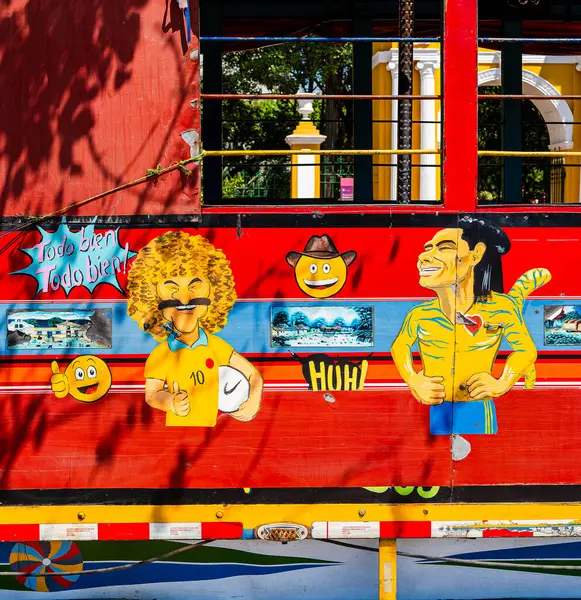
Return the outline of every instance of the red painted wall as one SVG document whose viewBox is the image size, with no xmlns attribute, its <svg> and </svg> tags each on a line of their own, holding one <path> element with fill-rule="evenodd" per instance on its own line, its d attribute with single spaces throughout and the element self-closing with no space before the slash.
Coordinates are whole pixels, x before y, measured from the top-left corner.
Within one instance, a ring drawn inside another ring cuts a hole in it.
<svg viewBox="0 0 581 600">
<path fill-rule="evenodd" d="M 259 228 L 245 227 L 240 234 L 237 228 L 204 228 L 160 227 L 152 228 L 120 229 L 120 244 L 128 243 L 131 250 L 137 251 L 153 238 L 167 231 L 178 230 L 201 235 L 223 250 L 230 261 L 235 277 L 238 298 L 288 299 L 304 297 L 296 285 L 292 269 L 284 259 L 289 251 L 301 251 L 312 235 L 329 234 L 340 252 L 356 250 L 357 258 L 349 269 L 350 274 L 343 289 L 333 298 L 340 299 L 422 298 L 433 296 L 418 285 L 416 263 L 423 246 L 440 228 L 378 228 L 372 229 L 343 227 L 299 228 Z M 581 239 L 581 233 L 575 228 L 528 228 L 512 227 L 508 230 L 512 243 L 512 247 L 504 262 L 504 280 L 511 285 L 524 271 L 541 266 L 549 267 L 554 278 L 542 289 L 542 296 L 568 296 L 581 297 L 581 279 L 572 276 L 570 262 L 562 258 L 575 256 Z M 32 277 L 7 275 L 27 266 L 31 261 L 20 249 L 32 247 L 40 239 L 36 230 L 25 233 L 9 233 L 3 240 L 4 250 L 1 257 L 2 277 L 9 278 L 10 286 L 0 286 L 0 299 L 29 300 L 37 289 Z M 70 299 L 95 298 L 123 298 L 121 294 L 107 286 L 99 286 L 91 295 L 83 288 L 75 288 L 70 294 Z M 51 293 L 51 298 L 67 298 L 63 292 Z M 123 274 L 119 274 L 119 282 L 124 283 Z M 71 230 L 78 230 L 80 226 L 71 226 Z M 111 228 L 104 226 L 101 232 Z"/>
<path fill-rule="evenodd" d="M 496 401 L 500 433 L 475 437 L 472 453 L 463 462 L 450 462 L 450 436 L 430 436 L 428 408 L 419 404 L 406 389 L 390 358 L 389 347 L 374 347 L 378 360 L 370 363 L 368 381 L 401 384 L 393 389 L 333 392 L 335 403 L 326 402 L 322 392 L 294 391 L 283 386 L 266 388 L 258 417 L 245 424 L 222 414 L 215 428 L 166 428 L 164 414 L 147 406 L 142 390 L 116 389 L 94 404 L 82 404 L 69 397 L 58 399 L 49 391 L 28 393 L 24 384 L 49 384 L 51 359 L 66 363 L 66 355 L 3 357 L 0 446 L 0 489 L 45 488 L 241 488 L 374 486 L 399 485 L 581 484 L 577 466 L 581 456 L 581 416 L 577 381 L 581 379 L 581 351 L 565 348 L 542 352 L 537 363 L 539 386 L 534 390 L 515 389 Z M 328 301 L 430 299 L 433 293 L 418 286 L 416 260 L 424 244 L 439 228 L 374 227 L 316 228 L 218 228 L 184 230 L 204 235 L 230 259 L 239 299 L 278 303 L 291 299 L 313 302 L 296 286 L 293 270 L 284 259 L 289 251 L 302 251 L 311 235 L 329 234 L 340 252 L 358 252 L 342 291 Z M 506 228 L 513 246 L 504 259 L 505 281 L 508 286 L 529 268 L 543 267 L 552 271 L 552 281 L 531 297 L 573 303 L 581 297 L 581 283 L 571 270 L 570 257 L 575 255 L 580 239 L 578 228 Z M 3 303 L 67 301 L 63 291 L 35 294 L 34 278 L 13 273 L 31 262 L 21 250 L 40 241 L 38 232 L 7 235 L 1 265 L 0 291 Z M 288 353 L 278 355 L 248 354 L 268 383 L 304 383 L 299 363 Z M 111 362 L 114 384 L 142 385 L 145 355 L 121 356 Z M 166 228 L 120 229 L 119 240 L 135 252 Z M 122 300 L 124 295 L 109 285 L 99 285 L 91 295 L 83 287 L 72 290 L 69 299 Z M 570 379 L 571 387 L 551 387 L 550 383 Z M 241 338 L 234 346 L 242 352 L 246 341 Z M 270 327 L 268 323 L 255 322 L 254 328 Z M 364 356 L 370 352 L 353 350 L 354 355 Z"/>
<path fill-rule="evenodd" d="M 160 164 L 165 166 L 190 156 L 190 148 L 180 135 L 184 130 L 199 129 L 199 107 L 190 104 L 199 99 L 199 60 L 190 60 L 190 52 L 200 46 L 195 34 L 188 49 L 182 14 L 175 1 L 147 0 L 14 0 L 0 8 L 0 37 L 3 41 L 0 60 L 2 109 L 0 113 L 0 203 L 2 216 L 45 215 L 145 175 L 147 170 Z M 68 210 L 67 214 L 113 214 L 118 215 L 195 213 L 199 211 L 199 172 L 193 165 L 190 179 L 178 171 L 159 179 L 107 197 L 77 209 Z M 193 30 L 197 33 L 197 12 L 192 13 Z"/>
</svg>

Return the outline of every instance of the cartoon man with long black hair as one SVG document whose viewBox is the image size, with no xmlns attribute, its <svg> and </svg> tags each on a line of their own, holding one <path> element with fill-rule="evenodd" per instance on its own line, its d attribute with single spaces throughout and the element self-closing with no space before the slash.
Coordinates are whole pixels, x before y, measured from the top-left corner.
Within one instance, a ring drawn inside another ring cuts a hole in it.
<svg viewBox="0 0 581 600">
<path fill-rule="evenodd" d="M 435 292 L 437 297 L 415 307 L 409 312 L 391 349 L 397 369 L 418 401 L 430 406 L 430 432 L 434 435 L 452 435 L 452 456 L 456 461 L 464 458 L 470 451 L 470 443 L 461 435 L 498 433 L 494 399 L 504 395 L 524 376 L 526 389 L 534 386 L 536 349 L 523 318 L 524 301 L 529 294 L 548 282 L 552 275 L 545 269 L 533 269 L 520 277 L 508 294 L 503 294 L 502 257 L 510 248 L 510 242 L 504 231 L 481 220 L 465 217 L 459 221 L 458 227 L 441 230 L 426 244 L 417 261 L 420 285 Z M 512 349 L 500 377 L 495 378 L 491 373 L 503 337 Z M 423 366 L 419 372 L 414 368 L 412 350 L 417 341 Z"/>
</svg>

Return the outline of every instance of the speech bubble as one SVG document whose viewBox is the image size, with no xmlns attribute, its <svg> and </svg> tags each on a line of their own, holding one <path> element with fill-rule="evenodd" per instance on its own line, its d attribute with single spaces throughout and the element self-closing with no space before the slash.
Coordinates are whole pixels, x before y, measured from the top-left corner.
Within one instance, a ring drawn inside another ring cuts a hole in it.
<svg viewBox="0 0 581 600">
<path fill-rule="evenodd" d="M 129 250 L 129 243 L 121 246 L 118 239 L 118 228 L 95 233 L 95 221 L 76 232 L 71 231 L 64 217 L 56 231 L 50 232 L 37 227 L 42 239 L 32 248 L 22 249 L 32 260 L 31 264 L 24 269 L 11 273 L 28 275 L 36 279 L 38 287 L 34 295 L 63 289 L 67 296 L 72 288 L 85 287 L 89 292 L 93 292 L 96 286 L 102 284 L 109 284 L 122 292 L 117 276 L 118 273 L 126 273 L 128 260 L 137 254 Z"/>
</svg>

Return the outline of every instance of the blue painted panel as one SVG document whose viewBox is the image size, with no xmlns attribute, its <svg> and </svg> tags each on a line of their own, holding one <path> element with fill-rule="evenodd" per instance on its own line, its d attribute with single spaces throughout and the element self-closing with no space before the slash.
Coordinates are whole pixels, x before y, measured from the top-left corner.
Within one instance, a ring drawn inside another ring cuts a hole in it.
<svg viewBox="0 0 581 600">
<path fill-rule="evenodd" d="M 125 302 L 109 303 L 95 303 L 56 304 L 48 303 L 24 303 L 0 305 L 0 325 L 3 337 L 0 355 L 51 355 L 57 354 L 142 355 L 148 355 L 157 344 L 150 335 L 145 334 L 127 314 Z M 25 349 L 7 348 L 6 336 L 7 328 L 7 314 L 9 310 L 33 309 L 61 310 L 101 308 L 110 307 L 113 315 L 113 343 L 111 349 Z M 219 335 L 233 346 L 238 352 L 252 354 L 289 354 L 289 348 L 272 348 L 271 343 L 271 307 L 276 306 L 300 306 L 311 305 L 304 301 L 285 302 L 275 301 L 238 301 L 230 314 L 228 323 Z M 325 302 L 323 306 L 372 306 L 374 313 L 374 333 L 373 344 L 364 348 L 338 346 L 325 348 L 306 346 L 299 348 L 291 348 L 294 352 L 307 353 L 325 352 L 333 354 L 348 353 L 388 352 L 408 311 L 419 303 L 414 300 L 362 302 L 350 300 L 343 302 Z M 581 349 L 581 344 L 559 347 L 546 345 L 544 338 L 544 306 L 559 306 L 567 303 L 566 299 L 553 300 L 532 300 L 525 303 L 525 320 L 538 350 Z M 509 350 L 508 344 L 504 341 L 500 349 Z"/>
</svg>

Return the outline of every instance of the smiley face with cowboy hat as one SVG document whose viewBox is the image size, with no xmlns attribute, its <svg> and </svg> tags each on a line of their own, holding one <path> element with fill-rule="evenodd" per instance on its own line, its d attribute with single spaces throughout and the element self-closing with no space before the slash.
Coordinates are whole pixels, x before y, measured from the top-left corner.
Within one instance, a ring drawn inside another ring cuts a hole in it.
<svg viewBox="0 0 581 600">
<path fill-rule="evenodd" d="M 338 293 L 344 286 L 347 276 L 347 267 L 353 263 L 357 255 L 355 251 L 351 250 L 340 254 L 329 236 L 325 234 L 321 236 L 312 236 L 302 252 L 291 251 L 286 256 L 287 263 L 294 268 L 296 281 L 301 290 L 311 297 L 318 298 L 329 298 Z"/>
</svg>

